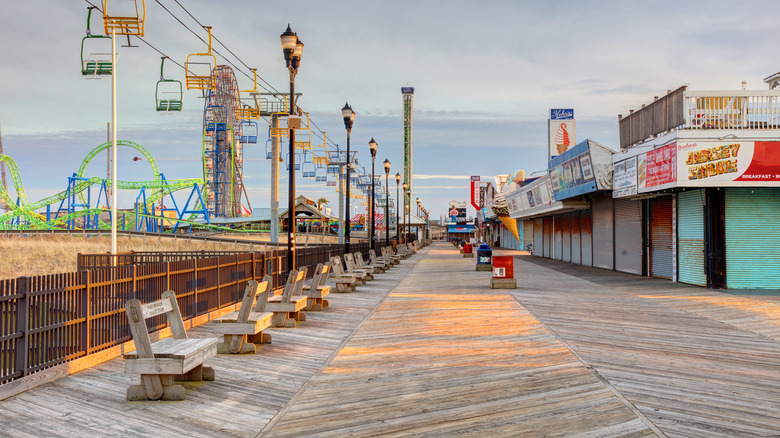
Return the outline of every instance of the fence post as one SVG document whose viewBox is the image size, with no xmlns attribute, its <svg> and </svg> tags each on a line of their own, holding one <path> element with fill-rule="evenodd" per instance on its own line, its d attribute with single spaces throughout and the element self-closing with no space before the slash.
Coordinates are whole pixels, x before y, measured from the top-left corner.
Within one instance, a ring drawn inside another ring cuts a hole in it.
<svg viewBox="0 0 780 438">
<path fill-rule="evenodd" d="M 170 269 L 170 262 L 166 261 L 165 264 L 166 278 L 166 282 L 165 291 L 170 290 L 171 290 L 170 281 L 170 274 L 171 276 Z"/>
<path fill-rule="evenodd" d="M 29 301 L 31 278 L 27 276 L 17 278 L 17 291 L 21 296 L 17 302 L 17 332 L 22 333 L 21 337 L 17 338 L 16 345 L 16 368 L 20 371 L 22 376 L 27 376 L 29 353 L 29 309 L 30 305 Z"/>
<path fill-rule="evenodd" d="M 85 320 L 84 335 L 84 344 L 83 346 L 85 355 L 90 353 L 91 339 L 91 290 L 91 271 L 85 270 L 83 273 L 83 277 L 82 282 L 84 286 L 84 301 L 82 309 Z M 109 268 L 113 270 L 114 268 Z"/>
</svg>

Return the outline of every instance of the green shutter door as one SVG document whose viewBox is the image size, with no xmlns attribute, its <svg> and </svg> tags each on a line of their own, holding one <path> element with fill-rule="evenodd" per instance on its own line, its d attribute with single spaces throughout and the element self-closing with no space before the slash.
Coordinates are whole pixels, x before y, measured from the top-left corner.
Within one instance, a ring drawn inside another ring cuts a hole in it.
<svg viewBox="0 0 780 438">
<path fill-rule="evenodd" d="M 678 193 L 678 265 L 678 282 L 702 286 L 707 286 L 707 279 L 704 266 L 705 255 L 704 234 L 704 214 L 705 190 L 691 190 Z"/>
<path fill-rule="evenodd" d="M 726 274 L 726 286 L 730 289 L 780 289 L 780 251 L 780 189 L 772 188 L 727 188 L 725 195 Z"/>
</svg>

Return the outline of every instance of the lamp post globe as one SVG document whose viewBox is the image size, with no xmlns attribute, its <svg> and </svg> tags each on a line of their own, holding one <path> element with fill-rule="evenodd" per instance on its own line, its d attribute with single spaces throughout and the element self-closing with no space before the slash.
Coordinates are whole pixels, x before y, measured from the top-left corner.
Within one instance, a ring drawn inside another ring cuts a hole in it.
<svg viewBox="0 0 780 438">
<path fill-rule="evenodd" d="M 350 187 L 351 160 L 350 147 L 350 139 L 351 131 L 355 117 L 355 113 L 347 101 L 341 111 L 347 133 L 346 186 L 346 192 L 345 196 L 346 200 L 345 211 L 346 211 L 344 244 L 345 254 L 350 252 Z"/>
</svg>

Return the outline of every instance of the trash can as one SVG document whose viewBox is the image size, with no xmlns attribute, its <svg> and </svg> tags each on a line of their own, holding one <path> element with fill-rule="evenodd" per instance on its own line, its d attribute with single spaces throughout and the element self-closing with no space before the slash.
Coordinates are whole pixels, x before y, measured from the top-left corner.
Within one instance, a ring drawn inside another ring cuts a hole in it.
<svg viewBox="0 0 780 438">
<path fill-rule="evenodd" d="M 493 272 L 491 286 L 494 289 L 516 289 L 516 281 L 513 272 L 513 258 L 510 256 L 495 256 L 493 259 Z"/>
<path fill-rule="evenodd" d="M 477 250 L 477 256 L 476 271 L 492 271 L 492 251 L 488 244 L 482 242 Z"/>
<path fill-rule="evenodd" d="M 474 258 L 473 248 L 471 244 L 469 243 L 465 243 L 463 247 L 463 254 L 464 258 Z"/>
</svg>

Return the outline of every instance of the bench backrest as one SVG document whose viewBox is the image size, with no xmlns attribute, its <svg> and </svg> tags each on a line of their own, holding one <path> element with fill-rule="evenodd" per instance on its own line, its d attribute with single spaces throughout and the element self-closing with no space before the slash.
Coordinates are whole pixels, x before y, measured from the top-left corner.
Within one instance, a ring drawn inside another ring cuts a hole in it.
<svg viewBox="0 0 780 438">
<path fill-rule="evenodd" d="M 162 299 L 147 304 L 143 304 L 137 299 L 128 300 L 125 307 L 137 353 L 137 357 L 142 358 L 154 358 L 151 342 L 145 320 L 158 315 L 165 314 L 171 330 L 173 339 L 187 339 L 187 335 L 178 305 L 176 299 L 175 292 L 168 290 L 162 294 Z"/>
<path fill-rule="evenodd" d="M 302 266 L 299 271 L 300 280 L 296 280 L 295 288 L 293 292 L 293 296 L 298 296 L 302 295 L 302 291 L 307 275 L 308 271 L 308 267 Z"/>
<path fill-rule="evenodd" d="M 369 260 L 372 264 L 373 263 L 377 260 L 377 256 L 375 250 L 371 249 L 369 251 Z"/>
<path fill-rule="evenodd" d="M 329 263 L 325 263 L 322 268 L 319 279 L 316 285 L 317 286 L 325 286 L 330 276 L 331 272 L 331 264 Z"/>
<path fill-rule="evenodd" d="M 322 263 L 318 263 L 316 267 L 310 284 L 308 289 L 310 292 L 315 290 L 319 283 L 323 268 L 324 265 Z"/>
<path fill-rule="evenodd" d="M 356 268 L 353 256 L 352 254 L 346 253 L 348 254 L 344 254 L 344 263 L 346 267 L 346 271 L 349 273 L 353 273 Z"/>
<path fill-rule="evenodd" d="M 345 275 L 346 273 L 342 264 L 341 259 L 339 256 L 333 256 L 330 258 L 331 262 L 331 266 L 333 271 L 336 275 L 341 276 Z"/>
<path fill-rule="evenodd" d="M 252 309 L 253 312 L 261 313 L 265 312 L 268 301 L 269 296 L 272 290 L 272 283 L 273 281 L 271 275 L 266 274 L 261 281 L 256 287 L 256 300 L 253 308 Z M 247 322 L 247 320 L 242 320 L 239 322 Z M 242 306 L 241 311 L 243 311 L 243 301 Z M 247 318 L 249 316 L 247 313 Z"/>
<path fill-rule="evenodd" d="M 288 279 L 283 291 L 282 296 L 281 303 L 289 303 L 297 286 L 298 282 L 303 280 L 303 272 L 292 269 L 288 275 Z"/>
<path fill-rule="evenodd" d="M 356 268 L 360 269 L 364 269 L 365 267 L 362 255 L 360 252 L 356 252 L 354 253 L 353 254 L 353 261 Z"/>
</svg>

